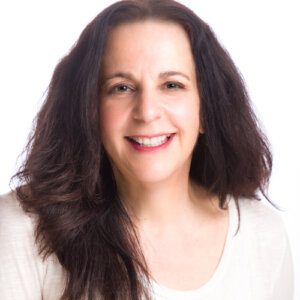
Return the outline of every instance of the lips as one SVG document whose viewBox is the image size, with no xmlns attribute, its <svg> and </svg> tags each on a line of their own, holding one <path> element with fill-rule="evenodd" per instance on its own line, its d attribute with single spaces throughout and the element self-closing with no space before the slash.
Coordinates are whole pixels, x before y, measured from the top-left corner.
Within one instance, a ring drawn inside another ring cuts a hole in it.
<svg viewBox="0 0 300 300">
<path fill-rule="evenodd" d="M 155 134 L 149 135 L 145 134 L 141 135 L 136 135 L 126 136 L 126 138 L 150 138 L 162 136 L 176 134 L 174 133 L 158 133 L 160 134 Z"/>
<path fill-rule="evenodd" d="M 134 149 L 143 152 L 148 152 L 157 151 L 162 149 L 168 146 L 173 139 L 175 133 L 170 133 L 172 134 L 159 134 L 153 135 L 152 134 L 150 139 L 149 137 L 150 135 L 141 135 L 127 136 L 126 138 Z"/>
<path fill-rule="evenodd" d="M 156 146 L 164 143 L 172 136 L 170 135 L 164 135 L 162 136 L 155 137 L 149 138 L 143 138 L 137 137 L 139 138 L 133 137 L 129 137 L 130 140 L 140 145 L 147 146 Z"/>
</svg>

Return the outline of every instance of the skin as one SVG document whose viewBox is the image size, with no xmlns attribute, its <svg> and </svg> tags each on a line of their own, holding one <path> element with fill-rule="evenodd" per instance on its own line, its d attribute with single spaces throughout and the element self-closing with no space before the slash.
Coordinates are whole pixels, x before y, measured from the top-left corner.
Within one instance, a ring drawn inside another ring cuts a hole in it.
<svg viewBox="0 0 300 300">
<path fill-rule="evenodd" d="M 104 55 L 101 73 L 100 116 L 100 128 L 101 140 L 111 162 L 121 199 L 138 228 L 144 253 L 156 278 L 169 286 L 178 285 L 177 279 L 158 272 L 160 260 L 167 262 L 168 258 L 156 256 L 163 250 L 166 255 L 168 247 L 175 249 L 169 257 L 178 262 L 176 274 L 180 268 L 191 267 L 194 260 L 203 261 L 199 256 L 199 245 L 206 237 L 206 244 L 216 245 L 215 237 L 219 237 L 220 250 L 224 241 L 224 213 L 219 211 L 216 196 L 208 193 L 205 189 L 190 180 L 189 173 L 193 149 L 199 135 L 203 130 L 200 120 L 201 101 L 198 94 L 195 66 L 188 37 L 179 24 L 154 20 L 130 23 L 116 27 L 110 33 Z M 155 152 L 137 152 L 124 137 L 136 135 L 151 135 L 161 133 L 176 133 L 168 148 Z M 183 245 L 188 245 L 192 255 L 190 263 L 179 258 L 188 251 Z M 213 266 L 220 257 L 220 251 L 214 251 Z M 192 277 L 200 274 L 193 273 L 189 278 L 189 284 L 193 284 Z M 212 234 L 215 239 L 207 240 L 207 234 Z M 196 247 L 193 251 L 192 244 Z"/>
</svg>

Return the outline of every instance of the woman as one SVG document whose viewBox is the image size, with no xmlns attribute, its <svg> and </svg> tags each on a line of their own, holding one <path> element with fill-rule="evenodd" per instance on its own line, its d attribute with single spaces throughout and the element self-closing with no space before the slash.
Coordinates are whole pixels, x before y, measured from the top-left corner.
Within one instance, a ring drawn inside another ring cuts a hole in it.
<svg viewBox="0 0 300 300">
<path fill-rule="evenodd" d="M 175 1 L 134 0 L 118 2 L 105 9 L 86 27 L 73 49 L 56 67 L 45 102 L 37 117 L 35 130 L 27 146 L 28 157 L 16 177 L 22 181 L 16 191 L 1 198 L 1 276 L 0 286 L 3 299 L 239 299 L 292 299 L 293 288 L 292 267 L 289 245 L 281 219 L 273 210 L 259 201 L 258 192 L 263 193 L 271 173 L 272 159 L 266 138 L 259 128 L 240 75 L 225 50 L 220 46 L 210 28 L 191 11 Z"/>
</svg>

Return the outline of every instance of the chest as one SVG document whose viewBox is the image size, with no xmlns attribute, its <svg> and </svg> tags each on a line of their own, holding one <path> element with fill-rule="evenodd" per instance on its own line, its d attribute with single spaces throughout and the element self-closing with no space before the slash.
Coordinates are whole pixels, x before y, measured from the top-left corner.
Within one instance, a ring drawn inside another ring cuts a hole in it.
<svg viewBox="0 0 300 300">
<path fill-rule="evenodd" d="M 208 281 L 213 275 L 217 268 L 222 257 L 227 235 L 228 223 L 225 219 L 222 223 L 216 224 L 194 232 L 175 232 L 166 236 L 161 236 L 142 239 L 142 247 L 145 258 L 153 280 L 162 285 L 172 289 L 183 290 L 187 290 L 198 289 Z"/>
</svg>

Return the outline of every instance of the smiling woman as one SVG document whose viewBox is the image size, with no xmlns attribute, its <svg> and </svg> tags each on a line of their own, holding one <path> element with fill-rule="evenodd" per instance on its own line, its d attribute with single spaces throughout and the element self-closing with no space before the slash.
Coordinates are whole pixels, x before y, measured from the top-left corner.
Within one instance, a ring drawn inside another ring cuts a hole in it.
<svg viewBox="0 0 300 300">
<path fill-rule="evenodd" d="M 273 209 L 258 201 L 260 192 L 276 207 L 264 193 L 271 173 L 272 159 L 267 140 L 259 128 L 240 75 L 226 51 L 220 45 L 208 25 L 186 7 L 172 0 L 130 0 L 117 2 L 104 10 L 86 27 L 73 49 L 57 66 L 50 84 L 47 97 L 36 119 L 35 129 L 26 149 L 28 154 L 24 164 L 14 178 L 19 180 L 18 188 L 0 199 L 0 265 L 0 280 L 1 300 L 108 299 L 159 299 L 291 300 L 293 292 L 293 271 L 289 244 L 282 221 Z"/>
<path fill-rule="evenodd" d="M 200 132 L 200 102 L 197 84 L 195 66 L 187 34 L 181 26 L 175 23 L 153 20 L 145 20 L 126 24 L 116 27 L 109 36 L 103 58 L 101 73 L 104 83 L 101 87 L 100 98 L 100 130 L 101 140 L 112 163 L 116 179 L 122 178 L 117 182 L 118 187 L 123 186 L 132 186 L 132 190 L 144 190 L 144 185 L 172 178 L 172 174 L 179 173 L 178 180 L 187 180 L 191 162 L 192 152 Z M 146 201 L 135 199 L 144 203 Z"/>
</svg>

